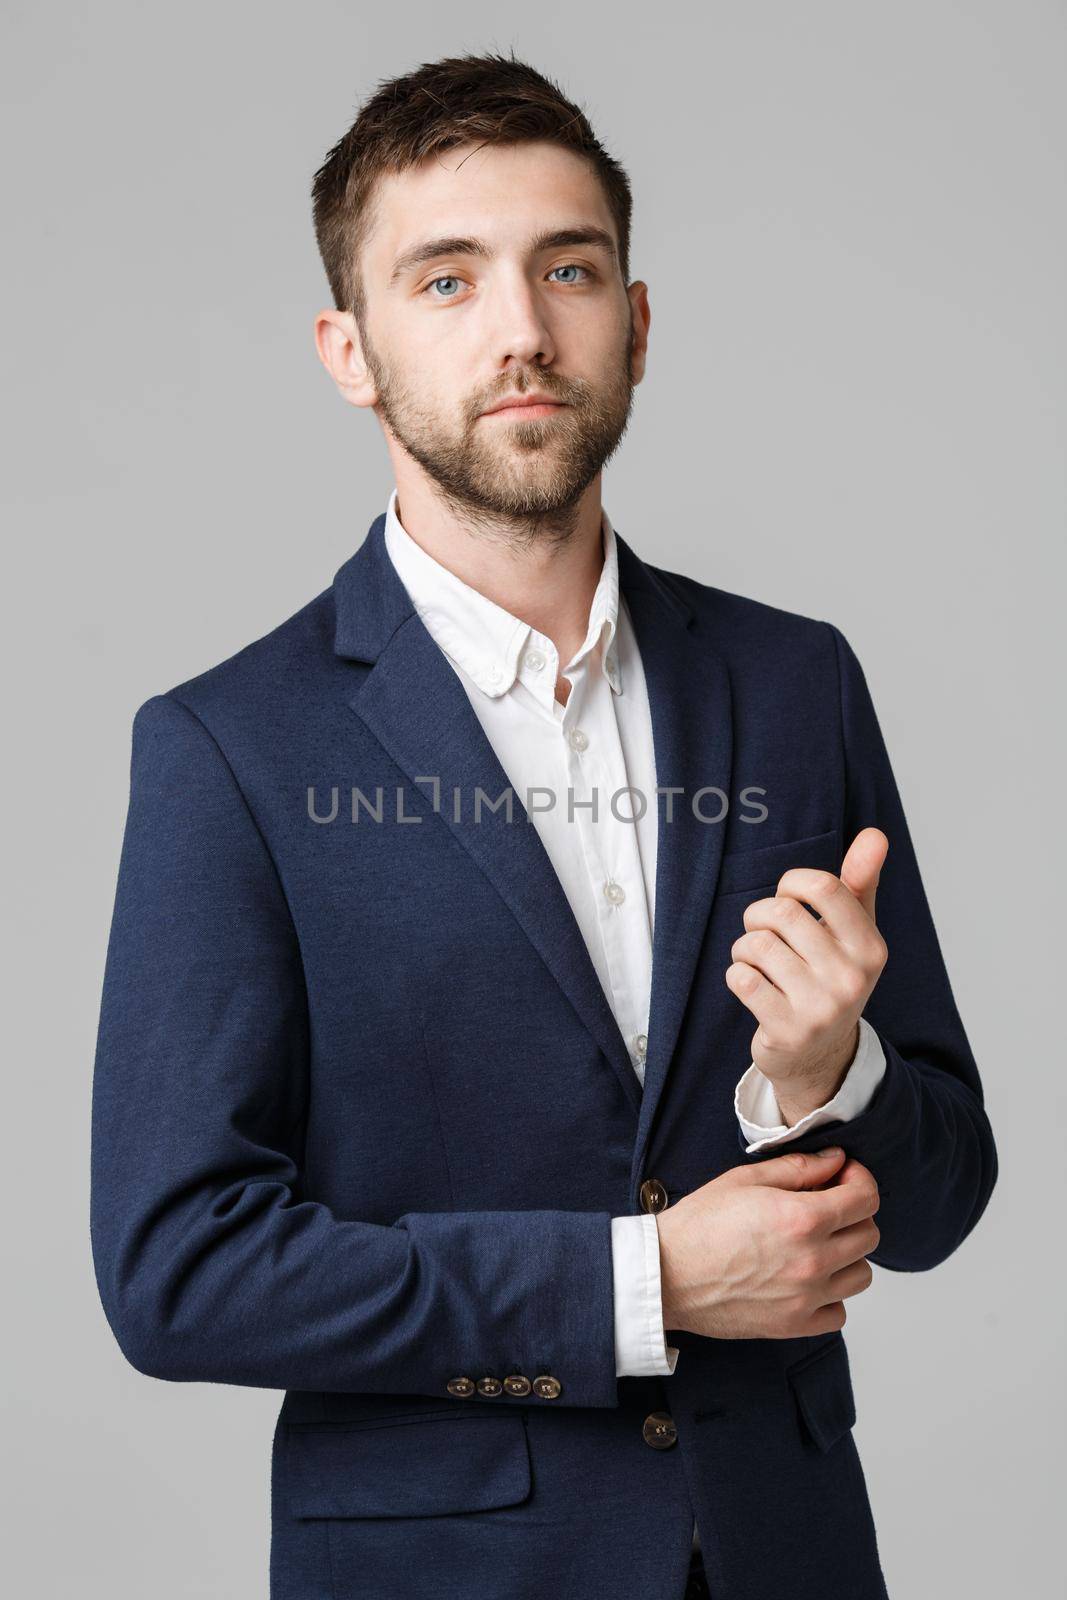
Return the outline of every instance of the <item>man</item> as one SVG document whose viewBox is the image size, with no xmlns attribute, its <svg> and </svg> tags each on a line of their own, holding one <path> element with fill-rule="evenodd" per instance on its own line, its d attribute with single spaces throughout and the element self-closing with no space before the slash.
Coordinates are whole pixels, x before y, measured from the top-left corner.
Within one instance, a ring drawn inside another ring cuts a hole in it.
<svg viewBox="0 0 1067 1600">
<path fill-rule="evenodd" d="M 842 1323 L 873 1270 L 924 1271 L 948 1257 L 983 1214 L 998 1168 L 979 1077 L 953 998 L 886 751 L 859 661 L 837 627 L 711 587 L 653 564 L 615 530 L 601 503 L 602 468 L 622 439 L 645 363 L 650 319 L 647 285 L 629 281 L 630 186 L 579 110 L 539 73 L 510 57 L 444 59 L 382 86 L 315 176 L 315 224 L 335 304 L 316 318 L 317 351 L 345 400 L 379 417 L 396 481 L 386 508 L 329 587 L 267 635 L 140 707 L 134 722 L 131 796 L 108 956 L 94 1081 L 92 1239 L 101 1300 L 124 1355 L 147 1375 L 284 1389 L 272 1456 L 271 1593 L 275 1600 L 453 1596 L 626 1600 L 886 1595 L 853 1427 L 856 1413 Z"/>
</svg>

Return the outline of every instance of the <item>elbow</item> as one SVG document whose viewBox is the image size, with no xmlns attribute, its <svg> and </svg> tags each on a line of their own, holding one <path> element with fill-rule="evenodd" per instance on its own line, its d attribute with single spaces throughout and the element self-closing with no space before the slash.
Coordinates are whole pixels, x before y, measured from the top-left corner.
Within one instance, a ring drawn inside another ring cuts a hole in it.
<svg viewBox="0 0 1067 1600">
<path fill-rule="evenodd" d="M 147 1339 L 141 1334 L 133 1334 L 128 1325 L 119 1328 L 112 1324 L 112 1331 L 121 1352 L 128 1363 L 139 1373 L 145 1376 L 162 1380 L 177 1381 L 182 1376 L 157 1342 Z"/>
<path fill-rule="evenodd" d="M 962 1179 L 946 1191 L 942 1188 L 934 1204 L 922 1203 L 933 1191 L 920 1184 L 914 1189 L 914 1199 L 899 1208 L 893 1204 L 895 1197 L 875 1215 L 882 1236 L 878 1248 L 866 1258 L 873 1264 L 895 1272 L 926 1272 L 938 1266 L 956 1252 L 973 1231 L 986 1210 L 998 1178 L 999 1166 L 995 1141 L 983 1113 L 975 1157 L 965 1183 Z"/>
<path fill-rule="evenodd" d="M 991 1129 L 983 1111 L 983 1126 L 980 1136 L 980 1159 L 979 1178 L 968 1216 L 954 1248 L 963 1242 L 974 1229 L 986 1210 L 996 1185 L 999 1173 L 999 1161 L 995 1142 Z"/>
<path fill-rule="evenodd" d="M 175 1336 L 172 1320 L 165 1311 L 166 1289 L 150 1287 L 144 1274 L 121 1270 L 117 1258 L 100 1248 L 94 1235 L 93 1250 L 94 1271 L 99 1298 L 107 1325 L 125 1360 L 141 1375 L 164 1380 L 181 1381 L 196 1376 L 190 1369 L 190 1353 Z"/>
<path fill-rule="evenodd" d="M 126 1293 L 122 1298 L 102 1293 L 101 1300 L 106 1321 L 122 1355 L 132 1368 L 144 1376 L 169 1381 L 184 1381 L 193 1376 L 188 1369 L 188 1358 L 183 1359 L 171 1336 L 167 1334 L 163 1321 L 151 1308 L 137 1302 Z"/>
</svg>

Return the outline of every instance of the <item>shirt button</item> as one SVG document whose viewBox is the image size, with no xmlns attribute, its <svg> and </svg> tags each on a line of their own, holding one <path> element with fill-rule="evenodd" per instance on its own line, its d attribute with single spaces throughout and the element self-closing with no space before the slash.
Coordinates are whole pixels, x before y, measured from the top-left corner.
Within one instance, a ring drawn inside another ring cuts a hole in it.
<svg viewBox="0 0 1067 1600">
<path fill-rule="evenodd" d="M 622 886 L 614 881 L 608 881 L 604 886 L 604 893 L 606 897 L 612 904 L 617 905 L 621 904 L 625 899 L 625 892 Z"/>
<path fill-rule="evenodd" d="M 635 1053 L 639 1060 L 644 1060 L 647 1052 L 648 1040 L 646 1034 L 640 1033 L 634 1037 L 633 1044 Z"/>
<path fill-rule="evenodd" d="M 487 668 L 486 675 L 488 680 L 492 683 L 498 683 L 502 677 L 501 668 L 494 666 Z"/>
<path fill-rule="evenodd" d="M 587 734 L 581 728 L 572 728 L 568 734 L 568 741 L 573 749 L 580 752 L 585 750 L 589 744 L 589 740 Z"/>
<path fill-rule="evenodd" d="M 539 650 L 531 649 L 525 653 L 524 660 L 525 665 L 532 670 L 539 671 L 545 664 L 545 656 Z"/>
</svg>

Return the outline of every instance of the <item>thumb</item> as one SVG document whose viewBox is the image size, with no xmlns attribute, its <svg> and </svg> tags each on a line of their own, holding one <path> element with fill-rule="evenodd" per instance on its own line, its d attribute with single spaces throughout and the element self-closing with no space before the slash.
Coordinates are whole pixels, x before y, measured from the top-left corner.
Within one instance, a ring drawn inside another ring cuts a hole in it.
<svg viewBox="0 0 1067 1600">
<path fill-rule="evenodd" d="M 841 1147 L 829 1147 L 819 1152 L 790 1152 L 778 1157 L 762 1160 L 747 1166 L 733 1169 L 734 1175 L 748 1182 L 795 1190 L 814 1188 L 826 1183 L 844 1161 L 845 1153 Z"/>
<path fill-rule="evenodd" d="M 855 894 L 871 919 L 875 921 L 875 900 L 881 872 L 889 849 L 889 841 L 884 832 L 876 827 L 866 827 L 856 836 L 845 855 L 839 875 L 842 882 Z"/>
</svg>

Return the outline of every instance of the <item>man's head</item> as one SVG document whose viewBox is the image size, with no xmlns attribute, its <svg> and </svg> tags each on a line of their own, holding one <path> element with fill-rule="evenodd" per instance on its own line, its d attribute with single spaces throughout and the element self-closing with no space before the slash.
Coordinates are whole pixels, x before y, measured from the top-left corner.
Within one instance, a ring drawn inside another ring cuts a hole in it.
<svg viewBox="0 0 1067 1600">
<path fill-rule="evenodd" d="M 379 414 L 395 465 L 417 464 L 459 514 L 567 531 L 582 494 L 617 447 L 630 417 L 633 385 L 643 376 L 649 314 L 644 283 L 628 284 L 631 201 L 627 175 L 598 143 L 583 113 L 536 70 L 509 57 L 447 58 L 380 87 L 314 177 L 314 226 L 336 309 L 317 314 L 318 351 L 347 400 Z M 557 406 L 551 413 L 486 415 L 506 396 L 543 394 Z"/>
</svg>

